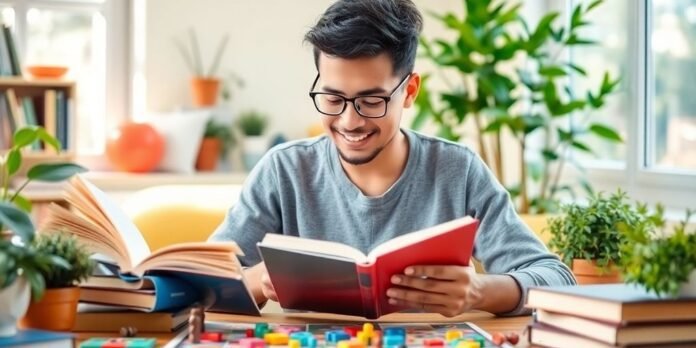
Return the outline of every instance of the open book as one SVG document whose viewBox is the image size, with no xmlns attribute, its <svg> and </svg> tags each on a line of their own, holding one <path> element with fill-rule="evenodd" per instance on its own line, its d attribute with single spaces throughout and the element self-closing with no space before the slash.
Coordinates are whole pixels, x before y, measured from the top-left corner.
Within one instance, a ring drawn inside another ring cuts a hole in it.
<svg viewBox="0 0 696 348">
<path fill-rule="evenodd" d="M 349 246 L 335 242 L 307 239 L 276 234 L 267 234 L 258 246 L 281 306 L 288 309 L 307 310 L 361 316 L 372 319 L 403 309 L 388 303 L 386 291 L 391 285 L 391 275 L 403 273 L 405 268 L 412 265 L 468 265 L 472 253 L 478 221 L 470 217 L 464 217 L 422 230 L 402 235 L 377 246 L 367 255 Z"/>
<path fill-rule="evenodd" d="M 151 252 L 145 240 L 135 225 L 119 207 L 102 191 L 78 174 L 71 179 L 66 195 L 66 199 L 73 209 L 70 210 L 53 203 L 49 208 L 49 215 L 42 230 L 66 230 L 78 237 L 92 252 L 105 256 L 113 261 L 124 279 L 138 279 L 146 275 L 174 275 L 192 284 L 198 291 L 209 310 L 243 314 L 259 314 L 258 307 L 245 284 L 242 268 L 236 256 L 242 254 L 241 249 L 233 242 L 224 242 L 210 243 L 205 242 L 185 243 L 170 246 Z"/>
</svg>

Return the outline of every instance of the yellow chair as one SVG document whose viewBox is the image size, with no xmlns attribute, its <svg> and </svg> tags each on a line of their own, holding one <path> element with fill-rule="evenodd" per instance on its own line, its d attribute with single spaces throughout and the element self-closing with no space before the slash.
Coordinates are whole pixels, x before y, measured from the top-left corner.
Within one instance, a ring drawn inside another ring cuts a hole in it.
<svg viewBox="0 0 696 348">
<path fill-rule="evenodd" d="M 185 242 L 196 242 L 205 241 L 224 219 L 228 211 L 238 200 L 241 190 L 241 185 L 162 185 L 143 189 L 126 198 L 122 203 L 122 207 L 138 228 L 152 251 L 170 245 Z"/>
</svg>

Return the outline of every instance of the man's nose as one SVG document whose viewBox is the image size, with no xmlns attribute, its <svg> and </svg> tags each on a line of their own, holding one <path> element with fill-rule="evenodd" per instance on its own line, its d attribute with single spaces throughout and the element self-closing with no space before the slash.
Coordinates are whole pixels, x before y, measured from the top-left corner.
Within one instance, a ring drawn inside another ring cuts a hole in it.
<svg viewBox="0 0 696 348">
<path fill-rule="evenodd" d="M 339 121 L 343 129 L 352 130 L 360 127 L 365 125 L 366 121 L 363 117 L 358 114 L 354 103 L 347 103 L 346 108 L 343 113 L 339 115 L 340 119 Z"/>
</svg>

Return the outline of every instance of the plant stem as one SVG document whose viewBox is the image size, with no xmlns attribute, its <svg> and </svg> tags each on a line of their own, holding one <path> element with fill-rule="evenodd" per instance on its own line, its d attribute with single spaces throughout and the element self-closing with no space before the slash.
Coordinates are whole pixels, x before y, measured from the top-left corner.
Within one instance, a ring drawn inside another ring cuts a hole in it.
<svg viewBox="0 0 696 348">
<path fill-rule="evenodd" d="M 207 75 L 208 76 L 212 77 L 217 70 L 218 68 L 221 57 L 224 52 L 229 38 L 229 34 L 226 34 L 223 39 L 215 55 L 214 61 Z"/>
<path fill-rule="evenodd" d="M 31 180 L 32 179 L 27 179 L 15 192 L 11 198 L 8 200 L 11 202 L 15 201 L 14 200 L 19 194 L 28 184 Z"/>
<path fill-rule="evenodd" d="M 202 76 L 203 73 L 202 68 L 201 56 L 197 38 L 193 28 L 189 28 L 189 35 L 191 43 L 193 60 L 194 60 L 195 72 L 198 76 Z"/>
<path fill-rule="evenodd" d="M 477 129 L 477 137 L 480 154 L 482 158 L 488 167 L 491 168 L 492 164 L 490 159 L 485 145 L 485 141 L 483 131 L 483 126 L 482 121 L 480 118 L 480 114 L 477 112 L 473 114 Z"/>
<path fill-rule="evenodd" d="M 525 159 L 526 141 L 524 136 L 519 138 L 520 144 L 520 206 L 519 213 L 525 214 L 529 213 L 529 201 L 527 191 L 527 172 Z"/>
<path fill-rule="evenodd" d="M 563 149 L 562 153 L 563 155 L 559 161 L 559 163 L 557 168 L 556 173 L 552 181 L 552 185 L 549 189 L 549 194 L 547 198 L 552 199 L 555 194 L 555 191 L 559 183 L 563 168 L 566 161 L 566 153 L 568 150 L 568 146 L 570 146 L 566 143 L 564 148 Z"/>
<path fill-rule="evenodd" d="M 543 171 L 541 183 L 540 188 L 539 196 L 542 201 L 546 198 L 545 194 L 547 189 L 550 176 L 550 161 L 544 157 L 543 162 L 542 160 L 543 166 Z M 550 126 L 546 125 L 544 128 L 544 138 L 545 136 L 544 145 L 544 149 L 549 149 L 550 147 L 551 138 L 550 132 L 551 134 Z"/>
</svg>

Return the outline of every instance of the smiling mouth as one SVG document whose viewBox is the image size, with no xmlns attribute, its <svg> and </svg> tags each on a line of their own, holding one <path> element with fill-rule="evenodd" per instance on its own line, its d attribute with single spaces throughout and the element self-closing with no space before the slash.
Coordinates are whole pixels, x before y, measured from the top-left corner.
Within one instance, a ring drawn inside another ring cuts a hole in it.
<svg viewBox="0 0 696 348">
<path fill-rule="evenodd" d="M 370 136 L 374 134 L 374 132 L 363 133 L 358 135 L 351 135 L 337 131 L 338 135 L 339 133 L 343 138 L 349 142 L 354 143 L 358 143 L 365 140 L 366 139 Z"/>
</svg>

